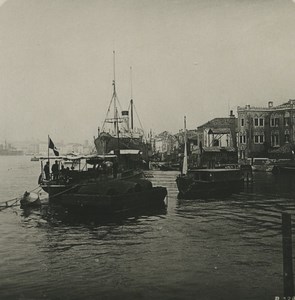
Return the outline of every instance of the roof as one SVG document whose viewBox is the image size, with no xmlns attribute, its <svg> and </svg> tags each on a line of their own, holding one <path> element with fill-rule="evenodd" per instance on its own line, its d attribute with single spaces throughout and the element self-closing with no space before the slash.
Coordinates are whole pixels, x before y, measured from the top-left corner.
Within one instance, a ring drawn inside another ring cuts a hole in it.
<svg viewBox="0 0 295 300">
<path fill-rule="evenodd" d="M 234 147 L 225 147 L 214 146 L 210 147 L 204 147 L 201 149 L 205 152 L 222 152 L 220 151 L 234 152 L 236 151 Z"/>
<path fill-rule="evenodd" d="M 110 154 L 106 155 L 103 155 L 93 154 L 91 155 L 84 155 L 74 156 L 70 155 L 60 156 L 44 156 L 38 157 L 42 160 L 76 160 L 96 158 L 100 159 L 113 158 L 117 157 L 117 155 Z"/>
<path fill-rule="evenodd" d="M 209 134 L 229 134 L 231 133 L 229 128 L 212 128 L 214 129 L 210 129 L 208 133 Z"/>
<path fill-rule="evenodd" d="M 237 125 L 238 120 L 237 119 L 237 118 L 228 117 L 226 118 L 215 118 L 202 125 L 196 128 L 199 128 L 197 129 L 208 128 L 227 128 L 233 125 Z"/>
</svg>

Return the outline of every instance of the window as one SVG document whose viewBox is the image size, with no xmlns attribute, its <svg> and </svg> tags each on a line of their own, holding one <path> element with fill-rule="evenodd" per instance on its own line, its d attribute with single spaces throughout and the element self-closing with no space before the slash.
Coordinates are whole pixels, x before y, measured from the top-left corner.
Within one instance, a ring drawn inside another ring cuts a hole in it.
<svg viewBox="0 0 295 300">
<path fill-rule="evenodd" d="M 254 121 L 254 126 L 258 126 L 258 118 L 255 118 Z"/>
<path fill-rule="evenodd" d="M 264 125 L 264 119 L 262 118 L 254 118 L 254 126 L 258 127 L 257 126 L 263 127 Z"/>
<path fill-rule="evenodd" d="M 280 122 L 279 123 L 279 118 L 271 118 L 271 127 L 278 127 Z"/>
<path fill-rule="evenodd" d="M 241 122 L 241 126 L 244 126 L 244 119 L 242 117 Z"/>
<path fill-rule="evenodd" d="M 271 137 L 271 145 L 274 146 L 279 146 L 279 135 L 277 134 L 272 134 Z"/>
<path fill-rule="evenodd" d="M 214 139 L 213 142 L 213 146 L 219 146 L 219 140 L 218 139 Z"/>
<path fill-rule="evenodd" d="M 257 144 L 263 144 L 264 142 L 264 135 L 254 135 L 254 143 Z"/>
<path fill-rule="evenodd" d="M 285 134 L 285 143 L 289 143 L 290 141 L 290 135 L 289 134 Z"/>
<path fill-rule="evenodd" d="M 244 134 L 245 135 L 240 135 L 240 144 L 246 144 L 246 135 Z"/>
<path fill-rule="evenodd" d="M 290 118 L 289 117 L 285 117 L 284 120 L 284 124 L 285 126 L 289 126 L 290 124 Z"/>
<path fill-rule="evenodd" d="M 254 137 L 254 143 L 256 143 L 257 145 L 258 141 L 258 136 L 256 134 Z"/>
</svg>

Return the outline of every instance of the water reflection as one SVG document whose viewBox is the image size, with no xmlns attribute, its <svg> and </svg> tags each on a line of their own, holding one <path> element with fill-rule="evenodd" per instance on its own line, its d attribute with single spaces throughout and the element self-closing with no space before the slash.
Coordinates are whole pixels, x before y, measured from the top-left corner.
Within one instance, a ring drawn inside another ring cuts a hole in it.
<svg viewBox="0 0 295 300">
<path fill-rule="evenodd" d="M 112 224 L 122 225 L 126 223 L 143 218 L 152 217 L 163 216 L 167 214 L 167 207 L 164 205 L 160 207 L 139 208 L 135 209 L 117 212 L 113 214 L 102 214 L 97 211 L 85 210 L 70 210 L 66 208 L 52 204 L 48 203 L 43 205 L 39 208 L 23 208 L 21 215 L 24 219 L 24 221 L 29 218 L 30 220 L 35 218 L 39 220 L 41 219 L 51 225 L 54 226 L 61 223 L 64 225 L 74 226 L 85 225 L 83 226 L 90 225 L 92 226 Z"/>
</svg>

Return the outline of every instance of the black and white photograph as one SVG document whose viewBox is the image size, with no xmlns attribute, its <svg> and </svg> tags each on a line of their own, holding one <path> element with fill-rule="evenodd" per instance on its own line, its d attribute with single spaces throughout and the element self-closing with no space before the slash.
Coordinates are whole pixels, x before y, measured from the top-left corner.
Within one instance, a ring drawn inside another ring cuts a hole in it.
<svg viewBox="0 0 295 300">
<path fill-rule="evenodd" d="M 0 0 L 0 281 L 0 300 L 70 300 L 75 299 L 136 300 L 295 300 L 293 268 L 295 249 L 295 129 L 295 0 Z"/>
</svg>

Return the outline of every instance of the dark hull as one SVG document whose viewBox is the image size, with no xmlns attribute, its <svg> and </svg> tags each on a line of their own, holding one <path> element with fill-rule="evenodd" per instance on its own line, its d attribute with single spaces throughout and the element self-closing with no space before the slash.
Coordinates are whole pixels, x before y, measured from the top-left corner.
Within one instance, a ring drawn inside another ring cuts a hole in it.
<svg viewBox="0 0 295 300">
<path fill-rule="evenodd" d="M 195 181 L 190 178 L 184 177 L 178 177 L 176 181 L 179 193 L 178 197 L 184 199 L 196 199 L 212 197 L 221 197 L 231 195 L 231 194 L 240 192 L 244 186 L 244 179 L 232 180 L 228 181 L 216 182 L 203 182 Z"/>
<path fill-rule="evenodd" d="M 70 193 L 61 195 L 55 202 L 68 208 L 77 209 L 95 210 L 102 213 L 109 213 L 127 210 L 134 209 L 141 207 L 164 207 L 165 203 L 164 201 L 167 194 L 167 189 L 163 187 L 154 187 L 150 189 L 138 192 L 134 192 L 116 195 L 105 195 L 77 193 Z"/>
</svg>

